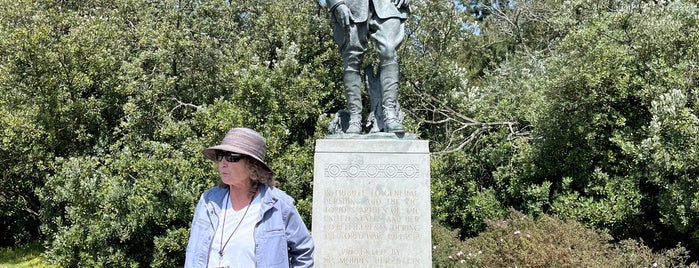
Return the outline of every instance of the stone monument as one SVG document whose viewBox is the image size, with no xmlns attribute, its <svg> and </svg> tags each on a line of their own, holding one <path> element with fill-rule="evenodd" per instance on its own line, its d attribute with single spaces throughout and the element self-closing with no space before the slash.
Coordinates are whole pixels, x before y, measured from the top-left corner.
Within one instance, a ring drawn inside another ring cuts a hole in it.
<svg viewBox="0 0 699 268">
<path fill-rule="evenodd" d="M 348 135 L 332 136 L 316 141 L 315 155 L 312 232 L 316 247 L 314 255 L 316 267 L 431 267 L 431 251 L 430 156 L 427 140 L 387 138 L 386 133 L 382 135 L 365 135 L 360 138 L 342 138 Z"/>
</svg>

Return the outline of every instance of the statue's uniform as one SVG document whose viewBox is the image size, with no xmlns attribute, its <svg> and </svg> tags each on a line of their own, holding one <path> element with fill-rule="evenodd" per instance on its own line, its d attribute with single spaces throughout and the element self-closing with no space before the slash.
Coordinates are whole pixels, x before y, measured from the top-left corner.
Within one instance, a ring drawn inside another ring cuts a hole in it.
<svg viewBox="0 0 699 268">
<path fill-rule="evenodd" d="M 405 6 L 399 8 L 389 0 L 330 0 L 326 3 L 330 9 L 334 40 L 338 44 L 343 60 L 343 80 L 347 102 L 347 109 L 350 114 L 350 123 L 361 124 L 362 103 L 361 98 L 362 79 L 360 73 L 361 64 L 368 46 L 368 37 L 372 38 L 377 49 L 380 62 L 379 71 L 379 79 L 382 90 L 382 105 L 385 119 L 389 121 L 386 132 L 403 132 L 403 127 L 399 122 L 391 127 L 390 120 L 395 119 L 399 73 L 399 68 L 397 50 L 404 38 L 405 32 L 403 23 L 409 17 L 409 8 Z M 340 5 L 346 5 L 351 12 L 350 25 L 346 26 L 336 16 L 334 10 Z M 360 124 L 358 131 L 362 131 Z"/>
</svg>

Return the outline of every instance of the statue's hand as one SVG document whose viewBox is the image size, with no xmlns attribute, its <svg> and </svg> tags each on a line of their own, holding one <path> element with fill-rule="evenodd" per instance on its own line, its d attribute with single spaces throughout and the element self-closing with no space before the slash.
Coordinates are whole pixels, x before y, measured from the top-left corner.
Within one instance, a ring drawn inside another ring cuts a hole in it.
<svg viewBox="0 0 699 268">
<path fill-rule="evenodd" d="M 410 1 L 411 0 L 395 0 L 394 3 L 397 8 L 407 7 L 409 5 Z"/>
<path fill-rule="evenodd" d="M 346 5 L 342 4 L 335 8 L 334 13 L 338 22 L 342 22 L 345 27 L 348 27 L 350 24 L 351 13 L 350 9 Z"/>
</svg>

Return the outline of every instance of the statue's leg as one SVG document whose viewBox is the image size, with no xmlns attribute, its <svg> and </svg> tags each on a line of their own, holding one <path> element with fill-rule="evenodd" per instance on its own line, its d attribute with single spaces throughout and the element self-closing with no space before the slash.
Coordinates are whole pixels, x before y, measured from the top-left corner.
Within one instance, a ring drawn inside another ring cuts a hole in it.
<svg viewBox="0 0 699 268">
<path fill-rule="evenodd" d="M 345 133 L 352 134 L 357 134 L 362 132 L 362 100 L 361 96 L 362 92 L 362 78 L 360 72 L 360 67 L 368 44 L 367 37 L 367 23 L 359 23 L 353 24 L 346 28 L 334 26 L 334 33 L 335 39 L 340 48 L 343 59 L 343 83 L 345 87 L 345 95 L 347 103 L 347 110 L 350 114 L 349 126 Z"/>
<path fill-rule="evenodd" d="M 384 115 L 383 122 L 384 132 L 393 132 L 400 133 L 404 132 L 404 128 L 398 116 L 398 104 L 397 99 L 399 84 L 399 76 L 400 72 L 399 67 L 397 50 L 401 43 L 404 37 L 404 30 L 403 21 L 397 18 L 381 19 L 376 18 L 371 26 L 372 31 L 372 35 L 377 47 L 380 60 L 379 73 L 379 77 L 381 86 L 383 115 Z"/>
<path fill-rule="evenodd" d="M 362 103 L 361 92 L 362 80 L 359 71 L 349 70 L 345 70 L 343 76 L 343 82 L 345 86 L 345 93 L 347 104 L 347 110 L 350 114 L 349 125 L 345 133 L 350 134 L 357 134 L 361 133 L 362 129 L 361 123 L 362 119 Z"/>
<path fill-rule="evenodd" d="M 397 63 L 393 63 L 380 66 L 380 80 L 382 87 L 382 105 L 384 118 L 384 132 L 404 132 L 404 128 L 398 117 L 397 95 L 398 91 L 399 67 Z"/>
</svg>

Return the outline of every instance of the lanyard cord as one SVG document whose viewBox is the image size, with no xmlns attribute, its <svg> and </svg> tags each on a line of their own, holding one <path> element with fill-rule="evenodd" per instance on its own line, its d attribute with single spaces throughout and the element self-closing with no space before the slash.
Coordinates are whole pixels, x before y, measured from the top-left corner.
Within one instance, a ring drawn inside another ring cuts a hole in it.
<svg viewBox="0 0 699 268">
<path fill-rule="evenodd" d="M 244 219 L 255 197 L 256 191 L 255 192 L 252 197 L 241 219 L 236 226 L 232 233 L 228 238 L 225 243 L 224 245 L 223 240 L 223 238 L 227 213 L 227 209 L 224 209 L 224 220 L 223 225 L 221 229 L 221 244 L 219 252 L 218 252 L 220 257 L 224 256 L 223 255 L 223 252 L 228 243 L 239 227 Z M 226 203 L 227 208 L 229 203 L 232 203 L 232 201 L 230 201 L 230 190 L 228 196 L 227 194 L 228 200 L 229 202 Z"/>
</svg>

